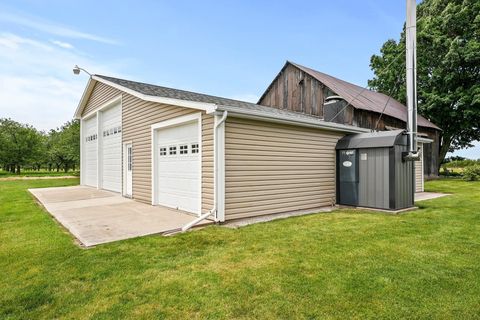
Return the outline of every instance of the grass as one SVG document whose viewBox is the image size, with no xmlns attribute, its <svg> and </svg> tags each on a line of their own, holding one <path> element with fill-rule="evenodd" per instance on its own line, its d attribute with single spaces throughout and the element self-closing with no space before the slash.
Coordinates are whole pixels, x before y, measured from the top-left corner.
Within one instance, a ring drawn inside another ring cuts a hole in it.
<svg viewBox="0 0 480 320">
<path fill-rule="evenodd" d="M 51 171 L 45 170 L 43 169 L 38 171 L 34 170 L 22 170 L 20 174 L 13 173 L 6 171 L 0 169 L 0 178 L 13 177 L 36 177 L 57 176 L 79 176 L 79 171 L 72 171 L 64 172 L 64 170 L 56 171 Z"/>
<path fill-rule="evenodd" d="M 152 236 L 113 243 L 86 250 L 75 245 L 71 236 L 62 230 L 32 199 L 26 189 L 32 187 L 64 186 L 77 183 L 76 179 L 58 180 L 0 181 L 0 319 L 48 319 L 57 318 L 80 319 L 155 318 L 202 319 L 206 318 L 277 319 L 305 318 L 310 319 L 386 318 L 391 319 L 417 318 L 422 319 L 480 319 L 480 182 L 465 182 L 452 179 L 431 181 L 426 184 L 427 191 L 449 192 L 455 195 L 420 203 L 420 210 L 397 216 L 353 210 L 340 210 L 333 213 L 306 216 L 253 225 L 235 230 L 214 226 L 197 231 L 170 237 Z"/>
</svg>

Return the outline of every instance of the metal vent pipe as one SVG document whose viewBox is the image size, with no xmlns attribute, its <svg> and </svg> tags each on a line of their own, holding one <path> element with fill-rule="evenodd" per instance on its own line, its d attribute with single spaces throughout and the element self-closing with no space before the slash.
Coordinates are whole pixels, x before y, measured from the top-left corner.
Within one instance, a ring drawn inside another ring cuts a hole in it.
<svg viewBox="0 0 480 320">
<path fill-rule="evenodd" d="M 418 158 L 417 137 L 417 89 L 416 80 L 417 76 L 416 67 L 416 0 L 406 0 L 407 9 L 406 22 L 406 74 L 407 96 L 407 109 L 408 107 L 407 124 L 409 150 L 407 158 L 411 158 L 413 159 Z"/>
</svg>

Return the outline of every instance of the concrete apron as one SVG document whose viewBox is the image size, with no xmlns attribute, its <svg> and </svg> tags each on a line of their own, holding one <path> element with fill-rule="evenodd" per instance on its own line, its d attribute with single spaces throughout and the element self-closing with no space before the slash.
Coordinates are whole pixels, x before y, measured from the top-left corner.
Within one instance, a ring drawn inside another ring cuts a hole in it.
<svg viewBox="0 0 480 320">
<path fill-rule="evenodd" d="M 153 206 L 122 197 L 120 194 L 85 186 L 74 186 L 72 187 L 64 187 L 29 189 L 29 190 L 55 219 L 59 222 L 86 247 L 94 246 L 100 244 L 154 234 L 170 234 L 196 218 L 195 216 L 169 208 L 158 206 Z M 198 226 L 203 226 L 212 222 L 204 219 Z"/>
</svg>

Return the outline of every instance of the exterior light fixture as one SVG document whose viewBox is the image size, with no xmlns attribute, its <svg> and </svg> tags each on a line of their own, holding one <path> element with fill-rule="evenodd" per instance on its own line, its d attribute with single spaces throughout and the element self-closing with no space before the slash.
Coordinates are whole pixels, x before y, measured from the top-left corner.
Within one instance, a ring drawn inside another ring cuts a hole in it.
<svg viewBox="0 0 480 320">
<path fill-rule="evenodd" d="M 91 76 L 93 75 L 86 70 L 82 68 L 77 65 L 75 65 L 73 69 L 73 73 L 76 75 L 79 75 L 80 73 L 80 71 L 82 71 L 86 73 L 90 76 Z"/>
</svg>

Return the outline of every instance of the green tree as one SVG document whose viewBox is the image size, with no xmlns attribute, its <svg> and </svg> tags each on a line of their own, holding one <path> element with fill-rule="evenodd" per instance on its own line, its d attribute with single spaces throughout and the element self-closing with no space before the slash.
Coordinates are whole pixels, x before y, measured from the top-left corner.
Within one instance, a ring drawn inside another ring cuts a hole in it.
<svg viewBox="0 0 480 320">
<path fill-rule="evenodd" d="M 480 139 L 480 0 L 425 0 L 417 6 L 417 71 L 418 75 L 417 84 L 419 113 L 429 119 L 442 128 L 442 142 L 440 150 L 440 164 L 447 153 L 459 149 L 472 146 L 471 142 Z M 384 43 L 380 50 L 380 55 L 372 55 L 370 65 L 374 73 L 374 78 L 369 81 L 369 85 L 372 89 L 389 94 L 401 102 L 406 103 L 405 66 L 405 27 L 399 41 L 389 40 Z"/>
<path fill-rule="evenodd" d="M 80 128 L 79 123 L 76 119 L 65 124 L 60 128 L 49 131 L 47 145 L 49 162 L 53 163 L 55 165 L 57 172 L 62 167 L 66 173 L 70 169 L 75 169 L 79 162 L 80 158 Z"/>
<path fill-rule="evenodd" d="M 0 161 L 4 167 L 13 172 L 20 174 L 21 167 L 31 164 L 34 160 L 40 156 L 42 143 L 41 133 L 31 126 L 25 124 L 21 124 L 10 119 L 0 119 Z"/>
</svg>

